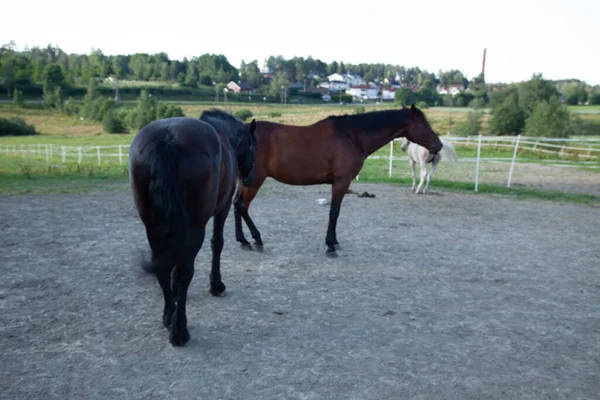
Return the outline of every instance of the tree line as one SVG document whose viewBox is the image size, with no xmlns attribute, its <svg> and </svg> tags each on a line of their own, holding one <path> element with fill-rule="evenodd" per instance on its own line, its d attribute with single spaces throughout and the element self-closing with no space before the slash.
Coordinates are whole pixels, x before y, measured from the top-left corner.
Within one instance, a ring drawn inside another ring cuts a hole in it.
<svg viewBox="0 0 600 400">
<path fill-rule="evenodd" d="M 37 47 L 17 51 L 15 44 L 11 42 L 0 49 L 0 75 L 9 98 L 13 89 L 30 85 L 43 87 L 47 70 L 50 65 L 59 66 L 62 72 L 64 86 L 85 86 L 91 78 L 103 79 L 114 76 L 123 79 L 142 81 L 155 81 L 195 88 L 202 86 L 212 86 L 242 80 L 257 88 L 266 84 L 257 60 L 242 62 L 239 69 L 232 65 L 223 54 L 206 54 L 181 60 L 170 59 L 166 53 L 118 55 L 106 55 L 99 49 L 94 49 L 88 54 L 68 54 L 58 47 L 49 45 L 44 48 Z M 305 83 L 312 87 L 322 78 L 333 73 L 348 73 L 362 76 L 367 81 L 398 80 L 404 84 L 413 84 L 432 88 L 439 83 L 446 84 L 455 83 L 468 85 L 468 81 L 459 70 L 439 71 L 437 75 L 419 68 L 379 63 L 371 64 L 367 63 L 355 64 L 334 61 L 329 63 L 310 57 L 294 57 L 288 60 L 281 56 L 270 56 L 265 62 L 271 73 L 276 76 L 279 86 L 295 83 Z"/>
</svg>

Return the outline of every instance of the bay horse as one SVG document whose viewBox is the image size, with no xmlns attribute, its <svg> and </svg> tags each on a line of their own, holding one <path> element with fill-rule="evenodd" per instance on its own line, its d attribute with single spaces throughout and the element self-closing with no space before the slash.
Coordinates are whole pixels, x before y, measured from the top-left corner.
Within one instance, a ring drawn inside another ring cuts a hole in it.
<svg viewBox="0 0 600 400">
<path fill-rule="evenodd" d="M 443 146 L 441 151 L 433 157 L 431 158 L 428 150 L 424 147 L 409 141 L 405 136 L 402 140 L 401 150 L 407 152 L 412 173 L 412 186 L 411 190 L 417 194 L 426 192 L 429 187 L 431 179 L 440 161 L 446 158 L 457 161 L 458 157 L 454 148 L 451 143 L 441 139 Z M 416 178 L 415 164 L 419 162 L 420 170 L 420 181 L 415 192 Z M 431 169 L 429 174 L 427 174 L 427 164 L 431 162 Z M 424 181 L 426 176 L 427 176 L 425 187 L 423 188 Z"/>
<path fill-rule="evenodd" d="M 155 275 L 161 287 L 164 299 L 163 324 L 170 331 L 169 339 L 172 346 L 184 346 L 190 337 L 187 327 L 186 300 L 188 289 L 193 277 L 195 259 L 204 242 L 206 223 L 213 217 L 213 235 L 211 240 L 212 264 L 210 275 L 210 292 L 214 297 L 223 294 L 225 289 L 220 272 L 220 258 L 224 242 L 223 227 L 229 213 L 238 176 L 248 185 L 252 185 L 254 154 L 256 148 L 255 121 L 247 126 L 232 116 L 219 110 L 207 110 L 198 119 L 183 117 L 167 118 L 149 123 L 137 133 L 131 144 L 129 154 L 129 178 L 136 209 L 145 227 L 147 239 L 152 253 L 151 261 L 142 261 L 142 268 L 147 272 Z"/>
<path fill-rule="evenodd" d="M 326 256 L 337 257 L 336 248 L 340 248 L 336 233 L 336 228 L 342 201 L 352 181 L 360 171 L 366 158 L 387 143 L 398 137 L 405 137 L 426 147 L 433 157 L 442 149 L 442 144 L 437 134 L 433 131 L 424 114 L 413 105 L 409 108 L 395 109 L 370 112 L 352 115 L 330 116 L 308 126 L 296 126 L 264 121 L 256 121 L 257 149 L 255 155 L 255 178 L 251 186 L 240 182 L 234 201 L 235 234 L 243 249 L 251 250 L 253 246 L 245 239 L 242 228 L 242 218 L 246 224 L 255 242 L 256 249 L 262 252 L 263 244 L 260 233 L 248 213 L 249 206 L 267 177 L 271 177 L 280 182 L 291 185 L 305 185 L 332 184 L 332 191 L 328 226 L 325 241 L 327 247 Z"/>
</svg>

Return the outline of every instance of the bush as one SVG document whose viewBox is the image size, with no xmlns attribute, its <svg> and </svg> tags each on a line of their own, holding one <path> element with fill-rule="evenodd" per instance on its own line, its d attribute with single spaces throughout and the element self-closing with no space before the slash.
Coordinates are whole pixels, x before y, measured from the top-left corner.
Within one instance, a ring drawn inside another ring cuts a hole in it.
<svg viewBox="0 0 600 400">
<path fill-rule="evenodd" d="M 525 115 L 523 110 L 519 106 L 518 93 L 512 93 L 506 97 L 500 105 L 494 108 L 492 115 L 489 121 L 489 127 L 490 133 L 497 135 L 512 135 L 521 133 L 525 125 Z"/>
<path fill-rule="evenodd" d="M 419 101 L 416 106 L 420 109 L 427 109 L 429 108 L 429 104 L 428 103 L 423 101 Z"/>
<path fill-rule="evenodd" d="M 570 136 L 576 128 L 579 121 L 571 117 L 571 115 L 566 106 L 559 101 L 558 97 L 554 96 L 548 101 L 542 101 L 537 103 L 533 109 L 531 116 L 527 120 L 525 130 L 525 134 L 529 136 L 549 137 L 560 138 L 566 138 Z"/>
<path fill-rule="evenodd" d="M 181 107 L 170 104 L 159 102 L 156 106 L 156 119 L 159 119 L 175 117 L 180 117 L 184 116 L 183 109 L 182 111 Z"/>
<path fill-rule="evenodd" d="M 80 107 L 77 104 L 72 98 L 73 97 L 69 97 L 65 102 L 63 106 L 63 112 L 64 112 L 69 115 L 78 115 L 80 111 Z"/>
<path fill-rule="evenodd" d="M 238 119 L 242 121 L 245 121 L 250 118 L 253 117 L 253 113 L 248 109 L 242 109 L 235 111 L 233 115 Z"/>
<path fill-rule="evenodd" d="M 0 117 L 0 136 L 24 136 L 37 135 L 38 133 L 33 125 L 29 125 L 21 118 L 15 117 L 11 117 L 7 119 Z"/>
<path fill-rule="evenodd" d="M 114 110 L 109 110 L 104 116 L 102 121 L 102 125 L 105 132 L 110 133 L 126 133 L 127 131 L 125 124 L 118 113 Z"/>
<path fill-rule="evenodd" d="M 163 103 L 158 101 L 153 97 L 148 94 L 146 90 L 142 90 L 136 107 L 130 111 L 127 117 L 128 125 L 135 130 L 139 130 L 151 122 L 159 119 L 184 116 L 183 110 L 178 106 Z"/>
<path fill-rule="evenodd" d="M 589 99 L 589 104 L 592 105 L 600 105 L 600 93 L 595 93 L 597 94 L 592 94 Z"/>
<path fill-rule="evenodd" d="M 367 112 L 364 106 L 356 106 L 353 111 L 354 114 L 359 114 Z"/>
<path fill-rule="evenodd" d="M 478 97 L 474 99 L 469 103 L 469 107 L 472 108 L 477 109 L 481 109 L 485 107 L 485 99 L 481 97 Z"/>
<path fill-rule="evenodd" d="M 116 105 L 114 101 L 101 97 L 97 97 L 92 100 L 85 101 L 82 111 L 81 109 L 81 114 L 84 118 L 99 122 L 103 121 L 104 117 L 107 112 L 116 108 Z"/>
<path fill-rule="evenodd" d="M 482 113 L 479 111 L 472 111 L 467 114 L 467 119 L 456 126 L 455 134 L 459 136 L 474 136 L 479 134 L 481 130 L 481 125 Z"/>
<path fill-rule="evenodd" d="M 268 113 L 268 116 L 272 118 L 279 117 L 283 116 L 282 115 L 282 113 L 277 111 L 272 111 Z"/>
<path fill-rule="evenodd" d="M 17 89 L 15 89 L 13 99 L 14 105 L 20 108 L 24 107 L 24 104 L 23 93 L 21 90 Z"/>
</svg>

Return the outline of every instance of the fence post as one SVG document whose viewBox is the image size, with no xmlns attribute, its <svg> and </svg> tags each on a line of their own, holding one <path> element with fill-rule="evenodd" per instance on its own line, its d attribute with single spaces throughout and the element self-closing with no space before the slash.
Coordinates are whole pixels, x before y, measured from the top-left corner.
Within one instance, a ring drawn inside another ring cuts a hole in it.
<svg viewBox="0 0 600 400">
<path fill-rule="evenodd" d="M 587 156 L 588 160 L 591 156 L 592 147 L 590 146 L 588 150 Z"/>
<path fill-rule="evenodd" d="M 477 152 L 476 164 L 475 183 L 475 192 L 478 192 L 478 184 L 479 170 L 480 158 L 480 154 L 482 138 L 482 134 L 479 134 Z"/>
<path fill-rule="evenodd" d="M 100 167 L 101 163 L 101 155 L 100 148 L 101 147 L 97 146 L 97 158 L 98 164 Z"/>
<path fill-rule="evenodd" d="M 37 145 L 38 149 L 38 157 L 41 157 L 42 152 L 41 151 L 41 144 L 39 144 Z"/>
<path fill-rule="evenodd" d="M 562 157 L 565 149 L 565 145 L 564 144 L 561 148 L 560 152 L 559 153 L 559 157 Z"/>
<path fill-rule="evenodd" d="M 511 165 L 509 171 L 509 175 L 508 179 L 507 188 L 510 188 L 511 181 L 512 179 L 512 175 L 516 158 L 517 153 L 520 139 L 521 136 L 520 133 L 517 137 L 514 150 L 512 161 L 511 160 Z"/>
<path fill-rule="evenodd" d="M 119 164 L 122 165 L 122 145 L 120 144 L 118 145 L 119 153 Z"/>
<path fill-rule="evenodd" d="M 66 161 L 66 147 L 64 144 L 62 147 L 62 163 L 64 164 Z"/>
<path fill-rule="evenodd" d="M 536 140 L 536 141 L 533 147 L 533 151 L 535 152 L 539 142 L 539 140 Z"/>
<path fill-rule="evenodd" d="M 78 164 L 81 164 L 82 160 L 82 147 L 80 147 L 82 146 L 78 147 Z"/>
<path fill-rule="evenodd" d="M 393 155 L 393 150 L 394 140 L 393 140 L 391 141 L 390 142 L 390 149 L 389 164 L 389 168 L 388 175 L 391 179 L 392 173 Z"/>
<path fill-rule="evenodd" d="M 46 162 L 48 162 L 49 161 L 50 151 L 49 145 L 46 145 L 46 152 L 45 150 L 46 156 Z"/>
</svg>

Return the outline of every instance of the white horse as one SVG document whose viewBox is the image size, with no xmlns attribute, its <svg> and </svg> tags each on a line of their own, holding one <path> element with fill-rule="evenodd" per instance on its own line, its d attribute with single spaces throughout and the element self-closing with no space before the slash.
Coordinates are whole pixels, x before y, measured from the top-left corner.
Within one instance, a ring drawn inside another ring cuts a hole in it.
<svg viewBox="0 0 600 400">
<path fill-rule="evenodd" d="M 431 159 L 429 152 L 426 148 L 408 140 L 405 136 L 402 140 L 401 150 L 406 151 L 408 146 L 409 161 L 412 171 L 412 190 L 415 191 L 415 164 L 419 162 L 420 168 L 420 182 L 416 190 L 416 194 L 427 191 L 431 178 L 433 175 L 438 163 L 444 158 L 448 158 L 457 161 L 458 157 L 452 144 L 440 138 L 443 145 L 442 149 L 436 156 Z M 427 173 L 427 164 L 431 162 L 432 166 L 428 176 Z M 425 187 L 423 188 L 424 181 L 427 174 L 427 178 Z"/>
</svg>

